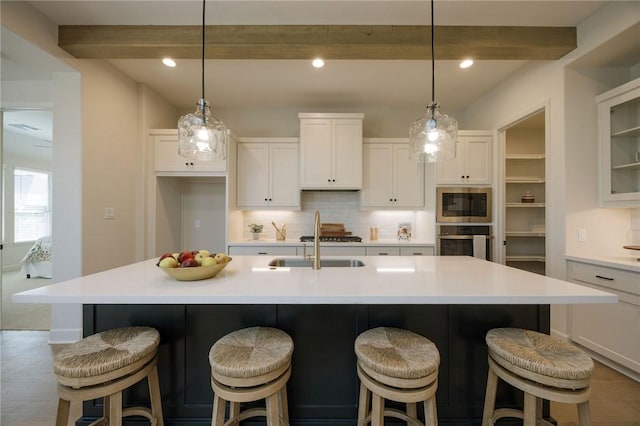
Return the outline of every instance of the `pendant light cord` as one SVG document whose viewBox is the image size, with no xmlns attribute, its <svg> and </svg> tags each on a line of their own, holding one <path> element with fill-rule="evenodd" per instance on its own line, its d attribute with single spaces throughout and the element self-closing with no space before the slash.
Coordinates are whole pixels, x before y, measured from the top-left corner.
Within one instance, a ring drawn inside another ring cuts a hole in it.
<svg viewBox="0 0 640 426">
<path fill-rule="evenodd" d="M 206 0 L 203 0 L 202 13 L 202 52 L 201 75 L 201 79 L 202 95 L 201 99 L 205 100 L 205 8 Z"/>
<path fill-rule="evenodd" d="M 434 44 L 434 0 L 431 0 L 431 50 L 432 72 L 432 105 L 436 104 L 435 99 L 435 56 L 434 49 L 435 51 Z"/>
</svg>

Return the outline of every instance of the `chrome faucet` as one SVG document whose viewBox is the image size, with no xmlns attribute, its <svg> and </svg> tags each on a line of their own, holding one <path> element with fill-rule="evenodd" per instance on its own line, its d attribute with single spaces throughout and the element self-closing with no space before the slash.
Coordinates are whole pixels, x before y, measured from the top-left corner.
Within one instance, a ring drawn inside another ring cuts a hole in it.
<svg viewBox="0 0 640 426">
<path fill-rule="evenodd" d="M 320 246 L 319 241 L 320 243 L 320 215 L 319 211 L 315 211 L 314 230 L 314 255 L 313 260 L 312 269 L 317 270 L 321 269 L 320 254 Z"/>
</svg>

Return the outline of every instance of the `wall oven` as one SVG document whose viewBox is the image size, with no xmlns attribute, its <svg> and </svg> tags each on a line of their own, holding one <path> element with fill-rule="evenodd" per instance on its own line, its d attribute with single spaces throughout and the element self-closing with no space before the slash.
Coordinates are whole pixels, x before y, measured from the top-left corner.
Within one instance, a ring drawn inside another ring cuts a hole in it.
<svg viewBox="0 0 640 426">
<path fill-rule="evenodd" d="M 437 187 L 437 222 L 442 223 L 487 223 L 492 221 L 492 192 L 490 187 Z"/>
<path fill-rule="evenodd" d="M 446 256 L 471 256 L 487 260 L 492 260 L 492 254 L 491 250 L 492 242 L 492 227 L 483 225 L 439 225 L 437 235 L 437 246 L 436 244 L 437 255 Z"/>
</svg>

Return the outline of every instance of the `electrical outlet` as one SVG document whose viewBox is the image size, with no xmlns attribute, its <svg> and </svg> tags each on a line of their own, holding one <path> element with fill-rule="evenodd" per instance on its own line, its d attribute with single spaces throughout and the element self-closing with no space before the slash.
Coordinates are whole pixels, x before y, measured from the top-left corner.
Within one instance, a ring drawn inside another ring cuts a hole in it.
<svg viewBox="0 0 640 426">
<path fill-rule="evenodd" d="M 104 219 L 106 220 L 110 220 L 115 219 L 115 209 L 113 208 L 105 208 L 104 213 Z"/>
<path fill-rule="evenodd" d="M 201 221 L 198 219 L 196 219 L 194 224 L 195 226 L 195 228 L 200 228 L 201 226 Z"/>
<path fill-rule="evenodd" d="M 587 239 L 587 233 L 586 229 L 582 228 L 579 228 L 577 234 L 578 241 L 583 242 L 585 242 Z"/>
</svg>

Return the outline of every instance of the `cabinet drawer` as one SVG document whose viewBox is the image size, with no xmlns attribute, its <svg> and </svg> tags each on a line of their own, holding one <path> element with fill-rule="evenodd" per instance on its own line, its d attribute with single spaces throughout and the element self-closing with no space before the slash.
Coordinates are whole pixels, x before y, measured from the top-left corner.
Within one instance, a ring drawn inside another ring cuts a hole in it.
<svg viewBox="0 0 640 426">
<path fill-rule="evenodd" d="M 229 255 L 233 256 L 234 255 L 276 255 L 280 256 L 284 255 L 291 256 L 295 256 L 297 253 L 296 247 L 292 247 L 258 246 L 235 246 L 229 245 Z"/>
<path fill-rule="evenodd" d="M 434 246 L 415 246 L 413 247 L 400 247 L 400 256 L 434 256 L 435 250 Z"/>
<path fill-rule="evenodd" d="M 369 256 L 396 256 L 400 255 L 400 247 L 366 247 L 366 255 Z"/>
<path fill-rule="evenodd" d="M 570 262 L 570 278 L 572 281 L 592 284 L 598 286 L 605 287 L 609 289 L 630 293 L 634 295 L 640 296 L 640 274 L 628 271 L 588 264 Z"/>
</svg>

